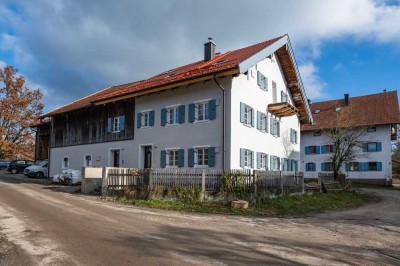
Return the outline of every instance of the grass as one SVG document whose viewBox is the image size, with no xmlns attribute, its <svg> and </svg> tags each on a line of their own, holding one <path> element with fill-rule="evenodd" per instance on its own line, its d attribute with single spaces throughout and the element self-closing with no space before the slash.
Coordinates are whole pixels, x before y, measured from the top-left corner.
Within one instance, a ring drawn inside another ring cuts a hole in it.
<svg viewBox="0 0 400 266">
<path fill-rule="evenodd" d="M 176 201 L 154 200 L 127 200 L 121 197 L 120 201 L 138 206 L 185 212 L 193 212 L 213 214 L 241 215 L 244 216 L 283 216 L 302 215 L 310 213 L 314 213 L 360 206 L 368 202 L 376 200 L 376 198 L 367 194 L 356 192 L 349 192 L 346 191 L 337 193 L 320 193 L 309 195 L 285 196 L 267 200 L 266 202 L 251 206 L 247 209 L 235 209 L 226 204 L 219 202 L 186 202 Z"/>
</svg>

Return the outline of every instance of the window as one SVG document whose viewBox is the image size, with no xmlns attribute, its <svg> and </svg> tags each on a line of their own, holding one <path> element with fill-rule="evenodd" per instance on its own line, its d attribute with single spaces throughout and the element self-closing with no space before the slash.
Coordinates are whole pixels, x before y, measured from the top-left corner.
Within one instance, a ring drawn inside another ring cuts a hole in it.
<svg viewBox="0 0 400 266">
<path fill-rule="evenodd" d="M 272 89 L 273 103 L 276 103 L 277 101 L 277 85 L 273 80 L 272 83 Z"/>
<path fill-rule="evenodd" d="M 333 163 L 331 162 L 323 162 L 325 163 L 321 163 L 321 171 L 333 171 Z"/>
<path fill-rule="evenodd" d="M 367 128 L 367 132 L 376 132 L 376 128 L 374 125 L 373 127 L 369 127 Z"/>
<path fill-rule="evenodd" d="M 320 146 L 306 146 L 305 149 L 305 154 L 320 154 Z"/>
<path fill-rule="evenodd" d="M 259 87 L 263 90 L 268 90 L 268 78 L 259 71 L 257 73 L 257 83 Z"/>
<path fill-rule="evenodd" d="M 244 166 L 247 167 L 252 167 L 252 151 L 248 150 L 245 150 L 244 161 Z"/>
<path fill-rule="evenodd" d="M 292 159 L 291 162 L 291 171 L 296 171 L 297 173 L 298 169 L 298 162 L 296 160 Z"/>
<path fill-rule="evenodd" d="M 209 105 L 208 102 L 202 102 L 204 103 L 200 103 L 196 104 L 196 117 L 195 117 L 197 121 L 204 121 L 209 119 L 208 116 L 209 109 Z"/>
<path fill-rule="evenodd" d="M 274 136 L 279 137 L 280 135 L 280 123 L 278 119 L 276 118 L 271 117 L 271 134 Z"/>
<path fill-rule="evenodd" d="M 241 112 L 240 111 L 241 118 L 240 116 L 241 123 L 242 123 L 247 126 L 254 126 L 254 119 L 253 117 L 254 113 L 254 109 L 251 107 L 243 103 L 239 103 L 241 104 L 240 108 Z"/>
<path fill-rule="evenodd" d="M 88 167 L 92 166 L 92 156 L 90 155 L 85 155 L 84 160 L 84 164 L 87 168 Z"/>
<path fill-rule="evenodd" d="M 178 155 L 178 150 L 167 150 L 167 166 L 170 167 L 178 167 L 179 156 Z"/>
<path fill-rule="evenodd" d="M 316 109 L 314 112 L 314 114 L 316 114 L 320 113 L 320 109 Z"/>
<path fill-rule="evenodd" d="M 215 165 L 215 158 L 216 148 L 214 147 L 195 147 L 188 150 L 188 166 L 191 167 L 214 167 Z"/>
<path fill-rule="evenodd" d="M 69 168 L 69 158 L 68 157 L 64 157 L 62 160 L 62 168 Z"/>
<path fill-rule="evenodd" d="M 288 102 L 288 94 L 283 91 L 281 91 L 281 102 Z"/>
<path fill-rule="evenodd" d="M 350 162 L 348 165 L 348 171 L 357 171 L 361 170 L 359 168 L 359 163 L 357 162 Z"/>
<path fill-rule="evenodd" d="M 108 118 L 108 132 L 111 133 L 117 133 L 123 131 L 125 126 L 125 116 L 115 116 L 117 117 Z"/>
<path fill-rule="evenodd" d="M 369 142 L 367 143 L 363 143 L 363 152 L 378 152 L 382 151 L 382 143 L 380 142 Z"/>
<path fill-rule="evenodd" d="M 334 145 L 322 145 L 321 148 L 321 153 L 333 153 L 335 152 Z"/>
<path fill-rule="evenodd" d="M 260 113 L 262 112 L 257 111 L 257 129 L 263 132 L 268 132 L 268 122 L 267 115 L 264 113 Z"/>
<path fill-rule="evenodd" d="M 177 106 L 169 107 L 161 109 L 161 126 L 171 125 L 175 125 L 184 123 L 185 117 L 185 105 L 179 105 L 181 106 Z"/>
<path fill-rule="evenodd" d="M 271 156 L 270 159 L 271 163 L 270 161 L 270 170 L 273 171 L 279 171 L 280 169 L 280 158 L 276 156 Z"/>
<path fill-rule="evenodd" d="M 172 108 L 167 109 L 167 123 L 171 125 L 176 124 L 178 124 L 178 108 L 176 107 Z"/>
<path fill-rule="evenodd" d="M 267 154 L 258 152 L 257 155 L 257 167 L 258 169 L 262 169 L 267 170 L 268 168 L 268 156 Z"/>
<path fill-rule="evenodd" d="M 140 113 L 138 113 L 137 118 L 138 123 L 137 126 L 139 128 L 145 128 L 154 126 L 154 117 L 155 111 L 153 110 L 149 111 L 144 111 Z"/>
<path fill-rule="evenodd" d="M 315 163 L 309 162 L 310 163 L 306 163 L 306 171 L 316 171 Z"/>
<path fill-rule="evenodd" d="M 313 134 L 313 136 L 321 136 L 321 131 L 314 131 Z"/>
<path fill-rule="evenodd" d="M 378 169 L 378 163 L 376 162 L 368 162 L 368 171 L 377 171 Z"/>
<path fill-rule="evenodd" d="M 293 129 L 290 129 L 290 142 L 294 144 L 297 144 L 297 131 Z"/>
</svg>

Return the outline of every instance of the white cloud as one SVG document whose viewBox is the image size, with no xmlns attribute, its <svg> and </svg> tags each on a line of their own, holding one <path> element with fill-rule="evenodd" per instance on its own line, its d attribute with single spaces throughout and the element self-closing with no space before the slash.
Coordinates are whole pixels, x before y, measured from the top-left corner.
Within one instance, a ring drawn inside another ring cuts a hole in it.
<svg viewBox="0 0 400 266">
<path fill-rule="evenodd" d="M 321 80 L 318 75 L 318 69 L 313 63 L 309 62 L 306 63 L 299 66 L 299 68 L 300 74 L 302 78 L 303 84 L 305 88 L 307 96 L 310 99 L 320 99 L 325 97 L 326 96 L 324 92 L 323 91 L 326 86 L 326 83 Z"/>
</svg>

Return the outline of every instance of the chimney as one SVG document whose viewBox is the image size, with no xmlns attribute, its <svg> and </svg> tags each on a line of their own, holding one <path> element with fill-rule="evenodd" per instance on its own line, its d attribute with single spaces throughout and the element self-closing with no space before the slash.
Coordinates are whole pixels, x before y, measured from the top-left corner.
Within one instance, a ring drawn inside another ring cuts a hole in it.
<svg viewBox="0 0 400 266">
<path fill-rule="evenodd" d="M 344 94 L 344 105 L 347 106 L 349 105 L 349 94 Z"/>
<path fill-rule="evenodd" d="M 215 48 L 216 44 L 211 40 L 214 38 L 210 37 L 208 38 L 209 42 L 205 43 L 204 46 L 204 60 L 205 62 L 211 60 L 215 58 Z"/>
</svg>

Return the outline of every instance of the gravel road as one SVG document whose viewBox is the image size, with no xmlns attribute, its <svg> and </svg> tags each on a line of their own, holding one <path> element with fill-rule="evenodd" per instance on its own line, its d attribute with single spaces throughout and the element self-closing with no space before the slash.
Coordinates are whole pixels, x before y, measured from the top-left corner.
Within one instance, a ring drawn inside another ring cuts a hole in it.
<svg viewBox="0 0 400 266">
<path fill-rule="evenodd" d="M 355 209 L 289 218 L 248 218 L 217 215 L 190 214 L 134 207 L 103 201 L 96 197 L 62 192 L 54 186 L 43 185 L 41 181 L 30 182 L 19 175 L 0 174 L 0 265 L 197 265 L 376 265 L 400 265 L 400 192 L 388 190 L 368 190 L 382 197 L 382 201 Z"/>
</svg>

